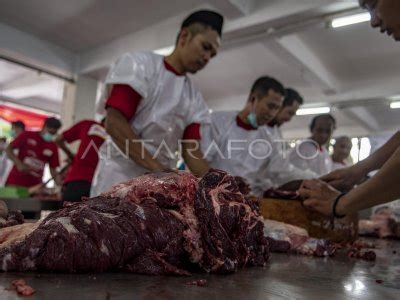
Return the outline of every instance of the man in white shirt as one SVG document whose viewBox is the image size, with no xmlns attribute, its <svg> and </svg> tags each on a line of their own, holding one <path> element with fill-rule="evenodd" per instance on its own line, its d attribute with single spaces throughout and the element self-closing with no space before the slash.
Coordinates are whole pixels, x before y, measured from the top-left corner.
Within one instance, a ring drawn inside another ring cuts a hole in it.
<svg viewBox="0 0 400 300">
<path fill-rule="evenodd" d="M 202 9 L 188 16 L 182 23 L 173 53 L 166 57 L 149 52 L 128 53 L 122 56 L 110 70 L 105 83 L 113 88 L 106 102 L 107 113 L 105 127 L 110 137 L 100 148 L 99 162 L 95 173 L 90 196 L 96 196 L 109 189 L 112 185 L 144 174 L 150 171 L 154 172 L 175 168 L 177 161 L 176 153 L 182 141 L 182 155 L 189 169 L 197 176 L 202 176 L 209 168 L 201 152 L 194 144 L 200 139 L 200 125 L 210 123 L 209 111 L 201 94 L 186 74 L 194 74 L 204 68 L 211 59 L 217 54 L 222 33 L 223 17 L 218 13 Z"/>
<path fill-rule="evenodd" d="M 349 166 L 348 160 L 352 148 L 352 144 L 351 139 L 347 136 L 341 136 L 335 139 L 335 143 L 333 147 L 333 153 L 331 157 L 332 163 L 332 171 L 335 170 L 343 168 Z"/>
<path fill-rule="evenodd" d="M 202 149 L 211 167 L 224 170 L 233 175 L 243 177 L 250 186 L 252 193 L 257 196 L 262 196 L 266 190 L 275 187 L 292 180 L 304 179 L 305 173 L 291 166 L 287 166 L 288 160 L 283 159 L 279 152 L 273 139 L 264 127 L 276 116 L 280 110 L 285 92 L 281 83 L 275 79 L 266 76 L 260 78 L 253 84 L 245 107 L 240 111 L 218 111 L 212 113 L 212 126 L 202 126 Z"/>
<path fill-rule="evenodd" d="M 298 109 L 303 103 L 303 99 L 301 95 L 295 90 L 291 88 L 285 88 L 285 96 L 282 107 L 276 116 L 268 125 L 264 127 L 271 136 L 274 141 L 276 141 L 277 147 L 280 152 L 281 152 L 282 156 L 286 157 L 286 153 L 287 147 L 282 135 L 281 126 L 285 123 L 290 122 L 293 116 L 295 116 Z"/>
<path fill-rule="evenodd" d="M 321 176 L 330 172 L 332 167 L 331 159 L 327 148 L 329 144 L 332 135 L 336 127 L 336 121 L 332 115 L 328 114 L 322 114 L 314 117 L 310 125 L 311 136 L 309 139 L 299 142 L 290 154 L 290 160 L 292 164 L 301 169 L 305 170 L 309 170 Z"/>
</svg>

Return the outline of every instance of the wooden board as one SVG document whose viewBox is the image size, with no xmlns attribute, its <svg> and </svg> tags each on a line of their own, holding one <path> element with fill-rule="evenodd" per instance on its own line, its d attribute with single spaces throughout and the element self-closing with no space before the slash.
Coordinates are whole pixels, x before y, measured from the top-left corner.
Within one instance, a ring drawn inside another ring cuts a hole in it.
<svg viewBox="0 0 400 300">
<path fill-rule="evenodd" d="M 270 198 L 265 198 L 260 201 L 260 211 L 264 218 L 278 221 L 294 225 L 306 229 L 311 237 L 322 239 L 328 239 L 337 242 L 354 241 L 358 235 L 358 215 L 356 214 L 348 216 L 342 219 L 335 219 L 324 216 L 322 214 L 308 210 L 302 205 L 301 201 L 293 200 L 274 199 Z"/>
</svg>

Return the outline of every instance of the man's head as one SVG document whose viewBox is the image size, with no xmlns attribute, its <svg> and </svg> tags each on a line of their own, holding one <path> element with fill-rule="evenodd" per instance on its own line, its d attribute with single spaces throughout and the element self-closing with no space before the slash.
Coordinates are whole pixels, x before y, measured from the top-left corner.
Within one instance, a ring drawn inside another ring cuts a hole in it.
<svg viewBox="0 0 400 300">
<path fill-rule="evenodd" d="M 25 125 L 23 121 L 19 120 L 11 123 L 11 133 L 12 137 L 16 137 L 25 130 Z"/>
<path fill-rule="evenodd" d="M 260 78 L 256 80 L 251 89 L 248 101 L 248 105 L 250 110 L 250 113 L 254 113 L 257 121 L 258 126 L 266 125 L 275 117 L 282 105 L 285 93 L 285 90 L 283 86 L 280 82 L 273 78 L 265 76 Z"/>
<path fill-rule="evenodd" d="M 299 93 L 295 90 L 291 88 L 287 88 L 285 91 L 285 97 L 281 108 L 274 120 L 274 123 L 280 126 L 287 122 L 289 122 L 296 113 L 299 108 L 303 103 L 303 99 Z"/>
<path fill-rule="evenodd" d="M 61 128 L 62 124 L 61 123 L 58 119 L 53 117 L 50 117 L 45 120 L 45 121 L 41 132 L 43 137 L 46 141 L 52 141 L 60 128 Z"/>
<path fill-rule="evenodd" d="M 179 55 L 180 62 L 185 70 L 185 72 L 194 73 L 202 69 L 206 66 L 210 59 L 216 55 L 219 48 L 223 22 L 223 16 L 213 11 L 202 10 L 194 13 L 187 17 L 183 22 L 177 39 L 175 52 Z"/>
<path fill-rule="evenodd" d="M 312 119 L 310 126 L 310 130 L 312 134 L 311 138 L 321 146 L 327 144 L 330 140 L 333 133 L 336 128 L 336 121 L 334 117 L 332 115 L 328 114 L 323 114 L 317 116 Z"/>
<path fill-rule="evenodd" d="M 336 137 L 336 141 L 333 147 L 334 153 L 333 151 L 333 156 L 337 161 L 341 162 L 345 160 L 349 157 L 351 149 L 352 149 L 352 144 L 351 139 L 347 136 L 341 136 L 337 138 Z"/>
<path fill-rule="evenodd" d="M 371 27 L 380 27 L 382 33 L 386 32 L 389 36 L 393 36 L 396 41 L 400 41 L 400 0 L 358 0 L 361 6 L 369 11 L 371 15 Z"/>
</svg>

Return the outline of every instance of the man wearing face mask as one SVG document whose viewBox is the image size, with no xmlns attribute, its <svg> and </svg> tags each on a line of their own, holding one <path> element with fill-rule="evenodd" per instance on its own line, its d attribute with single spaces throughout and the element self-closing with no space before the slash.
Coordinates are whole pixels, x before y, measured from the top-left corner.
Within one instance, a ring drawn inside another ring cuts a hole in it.
<svg viewBox="0 0 400 300">
<path fill-rule="evenodd" d="M 203 69 L 217 53 L 222 32 L 223 17 L 214 11 L 202 10 L 193 13 L 184 20 L 180 28 L 173 53 L 165 57 L 149 52 L 128 53 L 123 56 L 110 70 L 105 82 L 112 90 L 105 104 L 107 110 L 105 128 L 110 137 L 101 147 L 99 163 L 96 170 L 91 190 L 91 196 L 96 196 L 110 188 L 113 184 L 125 181 L 148 172 L 156 172 L 175 168 L 177 163 L 176 153 L 182 140 L 182 155 L 188 168 L 197 176 L 203 176 L 208 170 L 208 165 L 202 158 L 202 153 L 196 146 L 195 140 L 200 140 L 200 125 L 211 122 L 209 112 L 201 93 L 194 86 L 187 74 L 194 74 Z M 186 155 L 190 148 L 192 155 Z"/>
<path fill-rule="evenodd" d="M 313 118 L 310 125 L 311 136 L 308 140 L 302 141 L 296 145 L 296 147 L 290 152 L 290 162 L 297 167 L 304 170 L 309 170 L 321 176 L 330 172 L 332 168 L 332 164 L 327 147 L 328 147 L 332 134 L 336 127 L 336 120 L 331 114 L 322 114 Z"/>
<path fill-rule="evenodd" d="M 273 78 L 265 76 L 256 80 L 252 87 L 245 107 L 240 111 L 218 111 L 211 114 L 212 120 L 212 124 L 203 126 L 201 132 L 202 137 L 201 144 L 201 148 L 208 162 L 211 167 L 221 169 L 226 171 L 233 175 L 243 177 L 250 186 L 253 194 L 260 196 L 268 189 L 272 187 L 271 178 L 275 177 L 270 165 L 275 162 L 273 158 L 276 157 L 277 150 L 274 146 L 267 132 L 263 127 L 273 119 L 281 107 L 285 91 L 283 86 L 280 82 Z"/>
<path fill-rule="evenodd" d="M 57 118 L 50 117 L 45 120 L 43 127 L 41 131 L 25 131 L 12 141 L 6 149 L 6 152 L 8 156 L 12 161 L 14 165 L 6 181 L 6 185 L 11 186 L 31 187 L 42 183 L 43 172 L 46 164 L 49 164 L 51 176 L 53 177 L 57 185 L 61 185 L 61 181 L 56 171 L 56 169 L 59 165 L 58 149 L 54 141 L 54 138 L 61 126 L 61 122 Z M 14 154 L 14 150 L 18 149 L 18 155 Z"/>
</svg>

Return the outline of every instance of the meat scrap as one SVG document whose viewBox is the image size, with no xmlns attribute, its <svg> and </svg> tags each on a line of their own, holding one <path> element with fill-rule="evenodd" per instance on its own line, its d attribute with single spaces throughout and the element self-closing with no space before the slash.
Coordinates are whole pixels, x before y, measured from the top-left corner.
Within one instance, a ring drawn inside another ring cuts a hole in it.
<svg viewBox="0 0 400 300">
<path fill-rule="evenodd" d="M 379 238 L 400 238 L 400 224 L 398 219 L 399 213 L 399 207 L 400 201 L 397 200 L 391 203 L 378 206 L 373 209 L 373 212 L 369 220 L 360 220 L 358 225 L 359 227 L 359 235 L 378 237 Z"/>
<path fill-rule="evenodd" d="M 296 180 L 287 183 L 277 188 L 272 188 L 264 192 L 264 198 L 268 198 L 287 199 L 299 199 L 300 197 L 298 190 L 300 189 L 302 182 L 302 180 Z"/>
<path fill-rule="evenodd" d="M 0 228 L 4 228 L 24 223 L 24 217 L 20 211 L 12 211 L 10 212 L 9 212 L 6 218 L 0 218 Z"/>
<path fill-rule="evenodd" d="M 108 191 L 99 196 L 69 206 L 52 213 L 25 236 L 0 248 L 0 268 L 4 271 L 34 271 L 38 270 L 70 272 L 101 272 L 115 270 L 123 270 L 142 274 L 163 275 L 188 275 L 192 269 L 199 269 L 207 272 L 223 274 L 231 273 L 248 266 L 265 266 L 269 258 L 269 244 L 263 233 L 263 220 L 248 197 L 244 194 L 245 190 L 238 180 L 222 171 L 212 170 L 199 180 L 188 172 L 168 172 L 149 174 L 115 185 Z"/>
<path fill-rule="evenodd" d="M 373 251 L 360 251 L 360 250 L 356 248 L 351 248 L 353 249 L 348 250 L 347 255 L 348 257 L 353 258 L 357 258 L 369 261 L 375 261 L 376 259 L 376 253 Z"/>
<path fill-rule="evenodd" d="M 32 287 L 27 284 L 26 284 L 25 280 L 21 279 L 17 279 L 17 280 L 12 281 L 11 286 L 12 286 L 10 290 L 14 290 L 20 295 L 25 296 L 29 296 L 35 293 L 36 292 Z"/>
<path fill-rule="evenodd" d="M 193 285 L 201 287 L 205 287 L 207 283 L 207 280 L 205 279 L 199 279 L 201 280 L 196 280 L 187 282 L 186 284 L 189 285 Z"/>
<path fill-rule="evenodd" d="M 299 254 L 315 256 L 319 257 L 330 256 L 334 254 L 336 249 L 333 243 L 326 240 L 310 238 L 307 231 L 302 228 L 288 224 L 272 220 L 264 220 L 264 233 L 268 240 L 271 246 L 271 252 L 279 252 L 283 253 L 290 252 Z"/>
</svg>

